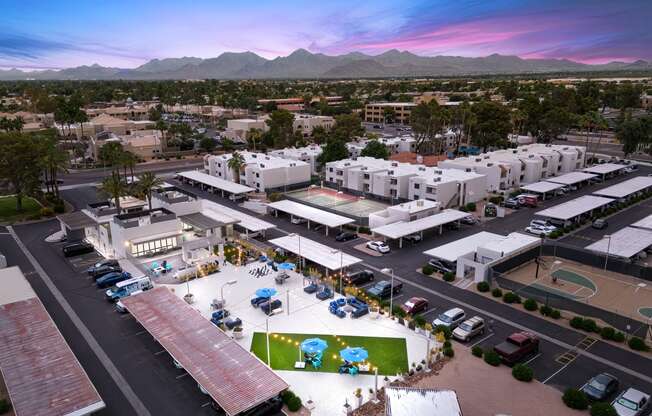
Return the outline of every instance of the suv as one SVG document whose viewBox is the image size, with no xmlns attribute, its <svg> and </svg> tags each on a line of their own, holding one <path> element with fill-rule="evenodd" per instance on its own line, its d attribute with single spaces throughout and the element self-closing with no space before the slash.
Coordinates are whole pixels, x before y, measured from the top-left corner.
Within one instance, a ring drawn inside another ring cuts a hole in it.
<svg viewBox="0 0 652 416">
<path fill-rule="evenodd" d="M 521 205 L 518 199 L 514 198 L 510 198 L 506 200 L 505 200 L 503 204 L 504 207 L 512 209 L 519 209 Z"/>
<path fill-rule="evenodd" d="M 390 297 L 390 292 L 392 289 L 391 282 L 384 280 L 378 282 L 373 286 L 367 290 L 368 294 L 382 299 L 385 298 Z M 399 293 L 402 289 L 402 283 L 396 281 L 393 286 L 393 294 L 395 295 Z"/>
<path fill-rule="evenodd" d="M 427 263 L 431 266 L 438 272 L 442 274 L 447 273 L 456 273 L 456 265 L 439 259 L 432 259 Z"/>
<path fill-rule="evenodd" d="M 483 317 L 475 316 L 461 323 L 458 327 L 453 330 L 452 336 L 457 339 L 464 342 L 468 341 L 472 338 L 479 334 L 484 334 L 485 330 L 485 323 Z"/>
<path fill-rule="evenodd" d="M 93 270 L 89 272 L 89 276 L 96 280 L 101 277 L 109 273 L 116 272 L 122 272 L 122 268 L 118 265 L 105 265 L 97 268 L 93 268 Z"/>
<path fill-rule="evenodd" d="M 71 257 L 75 256 L 94 252 L 94 248 L 93 245 L 84 241 L 68 244 L 63 246 L 62 250 L 65 257 Z"/>
<path fill-rule="evenodd" d="M 106 259 L 98 262 L 94 264 L 94 265 L 87 269 L 88 275 L 93 276 L 95 270 L 104 267 L 108 266 L 112 266 L 114 267 L 119 266 L 119 264 L 117 260 L 113 259 Z"/>
<path fill-rule="evenodd" d="M 344 282 L 348 285 L 357 285 L 366 283 L 370 282 L 374 280 L 374 275 L 372 271 L 368 270 L 362 270 L 347 275 L 343 277 Z"/>
<path fill-rule="evenodd" d="M 602 229 L 607 228 L 608 224 L 608 223 L 606 220 L 602 219 L 598 219 L 594 220 L 591 226 L 595 229 Z"/>
<path fill-rule="evenodd" d="M 453 308 L 441 314 L 432 322 L 432 326 L 435 327 L 441 325 L 447 326 L 453 331 L 459 324 L 465 320 L 466 316 L 464 311 L 460 308 Z"/>
<path fill-rule="evenodd" d="M 130 279 L 132 277 L 129 273 L 125 272 L 114 272 L 105 275 L 97 279 L 96 282 L 98 288 L 106 288 L 114 285 L 119 282 Z"/>
<path fill-rule="evenodd" d="M 401 308 L 406 314 L 411 315 L 424 312 L 428 309 L 428 302 L 425 298 L 417 297 L 412 297 L 403 304 Z"/>
<path fill-rule="evenodd" d="M 390 252 L 390 248 L 389 247 L 385 242 L 381 241 L 371 241 L 366 244 L 366 247 L 370 249 L 378 252 L 382 254 L 385 254 Z"/>
</svg>

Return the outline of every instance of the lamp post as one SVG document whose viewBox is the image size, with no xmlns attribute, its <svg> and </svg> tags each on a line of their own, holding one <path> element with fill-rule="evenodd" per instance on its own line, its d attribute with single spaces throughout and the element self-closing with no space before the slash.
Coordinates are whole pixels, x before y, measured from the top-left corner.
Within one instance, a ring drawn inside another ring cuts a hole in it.
<svg viewBox="0 0 652 416">
<path fill-rule="evenodd" d="M 220 290 L 220 298 L 223 306 L 225 304 L 223 292 L 224 287 L 228 285 L 233 285 L 237 283 L 237 280 L 230 280 L 221 285 Z"/>
<path fill-rule="evenodd" d="M 391 274 L 390 291 L 390 304 L 389 315 L 390 319 L 392 316 L 393 302 L 393 298 L 394 278 L 394 272 L 393 268 L 384 268 L 380 271 L 385 274 Z"/>
<path fill-rule="evenodd" d="M 330 252 L 332 253 L 330 254 L 337 254 L 339 251 L 340 257 L 340 262 L 339 281 L 339 291 L 341 295 L 343 292 L 342 284 L 343 276 L 343 251 L 341 250 L 335 250 Z"/>
<path fill-rule="evenodd" d="M 610 247 L 611 239 L 611 235 L 606 235 L 603 237 L 608 239 L 608 241 L 607 250 L 605 260 L 604 269 L 606 272 L 609 256 Z"/>
<path fill-rule="evenodd" d="M 287 236 L 293 237 L 297 237 L 298 241 L 298 249 L 299 261 L 299 265 L 298 272 L 301 273 L 302 265 L 301 245 L 300 243 L 301 241 L 301 237 L 299 234 L 295 233 L 292 233 Z"/>
</svg>

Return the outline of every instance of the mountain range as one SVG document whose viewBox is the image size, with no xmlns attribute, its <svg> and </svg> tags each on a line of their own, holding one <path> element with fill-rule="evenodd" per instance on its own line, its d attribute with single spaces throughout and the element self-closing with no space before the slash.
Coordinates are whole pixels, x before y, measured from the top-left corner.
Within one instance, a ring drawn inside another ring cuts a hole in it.
<svg viewBox="0 0 652 416">
<path fill-rule="evenodd" d="M 97 64 L 57 70 L 25 71 L 16 69 L 0 70 L 0 80 L 114 80 L 119 79 L 136 80 L 190 79 L 319 79 L 413 77 L 512 74 L 527 74 L 587 72 L 602 71 L 652 71 L 652 63 L 640 60 L 632 63 L 617 62 L 595 65 L 580 63 L 565 59 L 524 59 L 519 57 L 494 54 L 489 56 L 473 58 L 450 56 L 420 56 L 406 51 L 390 50 L 382 54 L 373 56 L 357 52 L 334 56 L 310 52 L 304 49 L 298 49 L 288 56 L 266 59 L 251 52 L 236 53 L 226 52 L 214 58 L 205 59 L 193 57 L 154 59 L 136 68 L 129 69 L 123 68 L 104 67 Z"/>
</svg>

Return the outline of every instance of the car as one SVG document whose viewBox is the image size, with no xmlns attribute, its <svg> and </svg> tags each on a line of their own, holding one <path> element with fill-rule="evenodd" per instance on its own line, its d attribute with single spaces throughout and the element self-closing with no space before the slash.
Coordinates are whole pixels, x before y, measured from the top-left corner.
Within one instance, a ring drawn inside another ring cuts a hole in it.
<svg viewBox="0 0 652 416">
<path fill-rule="evenodd" d="M 612 404 L 618 416 L 640 416 L 646 413 L 650 406 L 650 395 L 633 388 L 628 388 L 628 389 L 620 393 L 616 399 L 612 403 Z"/>
<path fill-rule="evenodd" d="M 212 312 L 210 321 L 214 324 L 218 326 L 221 325 L 224 319 L 230 316 L 230 312 L 228 310 L 224 309 L 219 309 L 219 310 Z"/>
<path fill-rule="evenodd" d="M 442 313 L 432 322 L 432 326 L 436 327 L 440 325 L 446 326 L 453 330 L 462 322 L 465 320 L 466 316 L 465 312 L 460 308 L 453 308 Z"/>
<path fill-rule="evenodd" d="M 544 235 L 545 236 L 551 235 L 550 234 L 556 230 L 556 227 L 547 227 L 533 226 L 529 226 L 525 228 L 526 233 L 527 232 L 538 236 Z"/>
<path fill-rule="evenodd" d="M 417 243 L 421 241 L 422 239 L 421 235 L 418 233 L 414 233 L 416 234 L 413 234 L 403 237 L 404 240 L 409 241 L 413 243 Z"/>
<path fill-rule="evenodd" d="M 367 293 L 372 296 L 383 299 L 390 297 L 391 291 L 395 295 L 401 292 L 403 286 L 401 282 L 394 282 L 393 289 L 390 281 L 383 280 L 378 282 L 373 286 L 367 290 Z"/>
<path fill-rule="evenodd" d="M 402 306 L 401 304 L 401 308 L 407 315 L 412 315 L 426 311 L 428 308 L 428 302 L 426 299 L 419 297 L 412 297 L 406 301 Z"/>
<path fill-rule="evenodd" d="M 436 272 L 438 272 L 442 274 L 447 273 L 456 273 L 456 264 L 450 263 L 446 261 L 438 259 L 432 259 L 428 261 L 428 264 L 434 268 Z"/>
<path fill-rule="evenodd" d="M 597 219 L 593 221 L 591 226 L 595 229 L 604 229 L 608 227 L 608 223 L 606 220 L 602 219 Z"/>
<path fill-rule="evenodd" d="M 98 262 L 97 262 L 87 269 L 87 273 L 92 277 L 96 269 L 102 268 L 108 266 L 112 266 L 114 267 L 119 266 L 119 262 L 117 260 L 113 259 L 105 259 Z"/>
<path fill-rule="evenodd" d="M 366 247 L 370 249 L 378 252 L 382 254 L 385 254 L 390 252 L 390 248 L 389 247 L 385 242 L 381 241 L 371 241 L 366 244 Z"/>
<path fill-rule="evenodd" d="M 571 188 L 567 185 L 566 185 L 562 187 L 561 190 L 564 193 L 569 193 L 571 192 Z"/>
<path fill-rule="evenodd" d="M 370 282 L 374 280 L 374 273 L 369 270 L 363 270 L 348 274 L 342 278 L 346 285 L 357 285 L 366 283 Z"/>
<path fill-rule="evenodd" d="M 63 246 L 62 250 L 65 257 L 71 257 L 83 254 L 91 253 L 95 250 L 93 245 L 89 243 L 84 241 L 72 243 Z"/>
<path fill-rule="evenodd" d="M 479 222 L 479 219 L 476 217 L 472 215 L 470 215 L 461 219 L 460 222 L 467 225 L 473 225 Z"/>
<path fill-rule="evenodd" d="M 599 401 L 607 400 L 611 395 L 617 392 L 619 385 L 618 379 L 613 375 L 606 373 L 602 373 L 593 377 L 579 389 L 585 393 L 590 400 Z"/>
<path fill-rule="evenodd" d="M 336 235 L 335 240 L 339 242 L 343 242 L 353 240 L 357 238 L 358 238 L 358 234 L 354 232 L 344 231 Z"/>
<path fill-rule="evenodd" d="M 598 176 L 596 176 L 589 179 L 589 182 L 595 184 L 604 182 L 602 178 Z"/>
<path fill-rule="evenodd" d="M 569 185 L 570 190 L 572 191 L 576 191 L 580 188 L 576 185 Z"/>
<path fill-rule="evenodd" d="M 89 273 L 90 277 L 91 277 L 96 280 L 104 275 L 115 272 L 120 272 L 123 270 L 122 269 L 119 265 L 115 266 L 111 265 L 108 265 L 97 268 L 96 268 L 91 272 L 93 273 Z"/>
<path fill-rule="evenodd" d="M 461 323 L 458 327 L 453 330 L 452 336 L 457 339 L 464 342 L 468 341 L 475 336 L 484 334 L 485 330 L 485 322 L 483 318 L 479 316 L 475 316 Z"/>
<path fill-rule="evenodd" d="M 521 206 L 518 199 L 514 198 L 510 198 L 506 200 L 505 200 L 503 204 L 504 207 L 512 209 L 519 209 Z"/>
<path fill-rule="evenodd" d="M 299 225 L 297 224 L 302 224 L 307 222 L 307 219 L 296 217 L 291 219 L 291 223 L 294 224 Z"/>
<path fill-rule="evenodd" d="M 526 358 L 537 354 L 539 350 L 539 340 L 537 336 L 529 332 L 524 331 L 511 334 L 505 341 L 495 346 L 494 350 L 500 357 L 504 363 L 511 366 L 521 361 Z"/>
<path fill-rule="evenodd" d="M 127 272 L 114 272 L 105 275 L 101 277 L 96 280 L 96 284 L 98 288 L 106 288 L 114 285 L 119 282 L 127 280 L 133 276 Z"/>
</svg>

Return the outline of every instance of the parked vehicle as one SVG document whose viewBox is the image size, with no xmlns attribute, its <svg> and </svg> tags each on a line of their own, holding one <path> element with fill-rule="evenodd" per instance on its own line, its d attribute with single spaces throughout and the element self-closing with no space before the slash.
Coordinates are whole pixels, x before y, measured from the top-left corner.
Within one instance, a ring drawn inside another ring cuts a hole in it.
<svg viewBox="0 0 652 416">
<path fill-rule="evenodd" d="M 418 233 L 414 233 L 416 234 L 413 234 L 403 237 L 404 240 L 414 243 L 417 243 L 421 241 L 422 239 L 420 234 Z"/>
<path fill-rule="evenodd" d="M 390 297 L 390 293 L 392 292 L 392 286 L 390 281 L 383 280 L 378 282 L 373 286 L 367 290 L 368 294 L 382 299 Z M 395 295 L 401 292 L 403 286 L 401 282 L 394 282 L 393 289 L 393 294 Z"/>
<path fill-rule="evenodd" d="M 122 298 L 129 296 L 134 293 L 141 291 L 145 291 L 154 287 L 149 277 L 145 276 L 141 276 L 118 282 L 117 284 L 106 291 L 107 300 L 114 302 Z"/>
<path fill-rule="evenodd" d="M 278 299 L 276 299 L 270 302 L 266 302 L 261 304 L 260 307 L 261 310 L 268 315 L 272 314 L 275 309 L 281 308 L 282 304 L 282 302 Z"/>
<path fill-rule="evenodd" d="M 114 267 L 119 266 L 119 262 L 117 260 L 113 259 L 105 259 L 96 263 L 87 269 L 87 273 L 91 276 L 93 276 L 96 269 L 102 268 L 103 267 L 110 266 Z"/>
<path fill-rule="evenodd" d="M 291 223 L 294 224 L 300 224 L 307 223 L 307 219 L 296 217 L 295 217 L 291 219 Z"/>
<path fill-rule="evenodd" d="M 220 309 L 216 311 L 215 311 L 211 314 L 211 318 L 210 321 L 215 324 L 219 326 L 224 319 L 230 316 L 230 312 L 228 310 L 224 309 Z"/>
<path fill-rule="evenodd" d="M 62 250 L 65 257 L 71 257 L 75 256 L 94 252 L 94 248 L 92 244 L 84 241 L 72 243 L 62 246 Z"/>
<path fill-rule="evenodd" d="M 378 252 L 382 254 L 385 254 L 390 252 L 390 248 L 389 247 L 385 242 L 381 241 L 371 241 L 366 244 L 366 247 L 370 249 Z"/>
<path fill-rule="evenodd" d="M 606 373 L 602 373 L 593 377 L 579 389 L 584 392 L 591 400 L 600 401 L 606 400 L 613 394 L 617 392 L 619 385 L 618 379 L 613 375 Z"/>
<path fill-rule="evenodd" d="M 503 204 L 504 207 L 512 209 L 519 209 L 521 205 L 520 204 L 517 198 L 510 198 L 506 200 L 505 200 Z"/>
<path fill-rule="evenodd" d="M 374 280 L 374 273 L 369 270 L 362 270 L 347 275 L 343 277 L 343 279 L 346 285 L 358 285 L 370 282 Z"/>
<path fill-rule="evenodd" d="M 470 215 L 461 219 L 460 222 L 467 225 L 473 225 L 479 222 L 478 218 L 472 215 Z"/>
<path fill-rule="evenodd" d="M 456 273 L 456 264 L 448 262 L 444 260 L 438 259 L 432 259 L 427 262 L 431 266 L 438 272 L 442 274 L 447 273 Z"/>
<path fill-rule="evenodd" d="M 603 219 L 597 219 L 595 220 L 594 220 L 591 226 L 595 229 L 604 229 L 608 227 L 608 221 L 607 221 Z"/>
<path fill-rule="evenodd" d="M 620 393 L 616 399 L 611 403 L 619 416 L 640 416 L 646 413 L 650 406 L 650 395 L 633 388 L 628 388 L 628 389 Z"/>
<path fill-rule="evenodd" d="M 605 181 L 599 176 L 595 176 L 595 177 L 589 179 L 589 182 L 593 184 L 601 183 Z"/>
<path fill-rule="evenodd" d="M 529 194 L 521 194 L 516 197 L 516 198 L 518 202 L 521 206 L 532 207 L 537 207 L 539 202 L 539 199 L 537 195 Z"/>
<path fill-rule="evenodd" d="M 525 332 L 518 332 L 511 335 L 503 342 L 495 346 L 494 350 L 507 365 L 513 365 L 527 357 L 537 354 L 539 350 L 539 341 L 538 337 L 531 333 L 523 331 Z"/>
<path fill-rule="evenodd" d="M 103 266 L 93 269 L 93 270 L 89 275 L 96 280 L 97 279 L 109 273 L 122 272 L 122 268 L 118 265 L 115 266 L 111 265 L 105 265 L 107 266 Z"/>
<path fill-rule="evenodd" d="M 526 232 L 539 236 L 543 235 L 547 236 L 549 235 L 556 230 L 556 227 L 551 226 L 549 227 L 529 226 L 525 228 Z"/>
<path fill-rule="evenodd" d="M 405 302 L 401 307 L 406 314 L 412 315 L 424 312 L 428 309 L 428 302 L 426 299 L 419 297 L 412 297 Z"/>
<path fill-rule="evenodd" d="M 122 281 L 132 278 L 131 274 L 127 272 L 114 272 L 105 275 L 95 281 L 98 288 L 106 288 L 114 285 Z"/>
<path fill-rule="evenodd" d="M 432 326 L 435 327 L 441 325 L 446 326 L 453 330 L 462 322 L 466 319 L 465 311 L 460 308 L 453 308 L 441 314 L 432 322 Z"/>
<path fill-rule="evenodd" d="M 336 235 L 335 240 L 339 242 L 349 241 L 358 238 L 358 235 L 354 232 L 345 231 Z"/>
<path fill-rule="evenodd" d="M 452 336 L 457 339 L 464 342 L 468 341 L 472 338 L 479 334 L 484 334 L 485 330 L 485 322 L 483 318 L 479 316 L 475 316 L 461 323 L 458 327 L 453 330 Z"/>
</svg>

